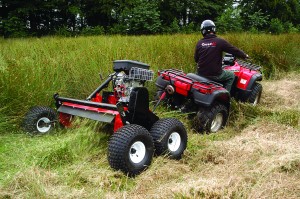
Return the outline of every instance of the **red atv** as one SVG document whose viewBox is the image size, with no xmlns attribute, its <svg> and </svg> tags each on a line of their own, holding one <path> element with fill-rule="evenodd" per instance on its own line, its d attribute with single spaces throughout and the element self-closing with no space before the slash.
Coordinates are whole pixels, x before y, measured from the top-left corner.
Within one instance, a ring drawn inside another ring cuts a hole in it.
<svg viewBox="0 0 300 199">
<path fill-rule="evenodd" d="M 159 71 L 159 76 L 156 81 L 156 85 L 158 89 L 157 94 L 159 99 L 157 105 L 163 100 L 169 106 L 175 109 L 179 109 L 183 112 L 189 113 L 192 117 L 193 125 L 196 130 L 200 132 L 206 131 L 207 132 L 216 132 L 224 127 L 227 121 L 230 105 L 230 95 L 244 102 L 249 102 L 255 105 L 259 102 L 262 90 L 262 86 L 257 81 L 262 81 L 262 76 L 259 70 L 260 67 L 244 62 L 238 61 L 231 55 L 227 54 L 224 58 L 224 69 L 234 71 L 236 78 L 231 95 L 223 86 L 220 82 L 216 82 L 204 77 L 191 73 L 187 74 L 180 70 L 170 69 Z"/>
<path fill-rule="evenodd" d="M 159 119 L 149 108 L 149 96 L 148 91 L 144 86 L 145 82 L 153 79 L 153 71 L 149 70 L 149 65 L 140 62 L 127 60 L 119 60 L 114 62 L 113 68 L 115 72 L 111 74 L 103 84 L 102 84 L 84 100 L 75 99 L 62 97 L 56 94 L 54 96 L 57 112 L 48 107 L 40 106 L 34 107 L 25 115 L 24 122 L 24 130 L 33 134 L 45 134 L 52 130 L 57 122 L 66 127 L 71 126 L 72 118 L 76 116 L 113 124 L 115 132 L 109 140 L 108 149 L 108 159 L 112 168 L 122 171 L 130 176 L 135 176 L 144 170 L 150 165 L 154 153 L 157 155 L 165 154 L 174 159 L 180 159 L 187 145 L 187 133 L 185 127 L 179 120 L 172 118 Z M 111 82 L 112 84 L 112 91 L 104 91 Z"/>
</svg>

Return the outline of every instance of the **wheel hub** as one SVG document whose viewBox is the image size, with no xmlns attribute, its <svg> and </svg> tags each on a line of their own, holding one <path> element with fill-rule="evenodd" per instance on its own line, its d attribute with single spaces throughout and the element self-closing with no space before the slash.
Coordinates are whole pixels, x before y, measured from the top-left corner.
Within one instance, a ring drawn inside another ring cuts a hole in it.
<svg viewBox="0 0 300 199">
<path fill-rule="evenodd" d="M 254 103 L 253 101 L 253 106 L 256 106 L 258 103 L 259 99 L 259 95 L 258 94 L 255 98 Z"/>
<path fill-rule="evenodd" d="M 42 133 L 44 133 L 48 132 L 51 128 L 51 123 L 50 119 L 46 117 L 43 117 L 39 119 L 36 124 L 37 130 Z"/>
<path fill-rule="evenodd" d="M 171 133 L 168 139 L 168 149 L 173 152 L 177 151 L 179 148 L 181 144 L 181 138 L 179 134 L 180 133 L 174 132 L 172 133 Z"/>
<path fill-rule="evenodd" d="M 222 113 L 218 113 L 214 118 L 211 125 L 211 132 L 217 132 L 222 127 L 223 121 L 223 115 Z"/>
<path fill-rule="evenodd" d="M 129 157 L 132 162 L 138 164 L 136 163 L 140 163 L 144 158 L 146 154 L 146 148 L 144 144 L 140 141 L 137 141 L 133 143 L 130 148 L 129 153 Z"/>
</svg>

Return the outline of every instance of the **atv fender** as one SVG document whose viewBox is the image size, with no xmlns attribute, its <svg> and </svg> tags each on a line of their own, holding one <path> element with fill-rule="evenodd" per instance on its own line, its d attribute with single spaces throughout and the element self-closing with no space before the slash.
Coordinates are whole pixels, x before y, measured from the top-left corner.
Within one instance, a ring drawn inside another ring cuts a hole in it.
<svg viewBox="0 0 300 199">
<path fill-rule="evenodd" d="M 254 74 L 250 73 L 242 73 L 239 77 L 238 79 L 237 86 L 238 89 L 249 91 L 253 88 L 255 82 L 257 81 L 261 81 L 262 79 L 262 74 L 258 73 Z"/>
<path fill-rule="evenodd" d="M 191 90 L 194 100 L 195 104 L 208 107 L 212 105 L 214 102 L 218 101 L 227 106 L 228 109 L 230 106 L 230 96 L 229 92 L 225 89 L 219 90 L 214 91 L 212 94 L 206 94 L 202 93 L 197 90 L 192 88 L 192 90 Z"/>
<path fill-rule="evenodd" d="M 158 76 L 158 77 L 155 84 L 158 88 L 164 90 L 169 83 L 170 85 L 170 81 L 166 80 L 164 80 L 162 76 Z"/>
</svg>

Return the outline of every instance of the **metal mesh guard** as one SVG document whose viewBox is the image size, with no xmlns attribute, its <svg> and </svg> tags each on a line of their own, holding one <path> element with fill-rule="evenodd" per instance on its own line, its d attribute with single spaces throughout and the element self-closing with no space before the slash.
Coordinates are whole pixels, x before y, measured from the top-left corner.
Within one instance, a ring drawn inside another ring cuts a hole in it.
<svg viewBox="0 0 300 199">
<path fill-rule="evenodd" d="M 151 81 L 153 80 L 154 72 L 151 70 L 144 69 L 135 67 L 132 67 L 129 72 L 129 79 L 135 79 L 142 80 Z"/>
</svg>

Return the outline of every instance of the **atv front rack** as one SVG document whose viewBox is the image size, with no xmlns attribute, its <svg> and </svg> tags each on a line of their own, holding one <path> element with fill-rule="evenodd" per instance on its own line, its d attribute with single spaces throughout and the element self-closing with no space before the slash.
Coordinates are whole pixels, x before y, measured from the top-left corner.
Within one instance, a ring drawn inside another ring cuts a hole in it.
<svg viewBox="0 0 300 199">
<path fill-rule="evenodd" d="M 249 69 L 250 70 L 255 70 L 260 71 L 261 67 L 261 66 L 256 65 L 242 60 L 236 60 L 238 64 L 245 68 Z"/>
</svg>

